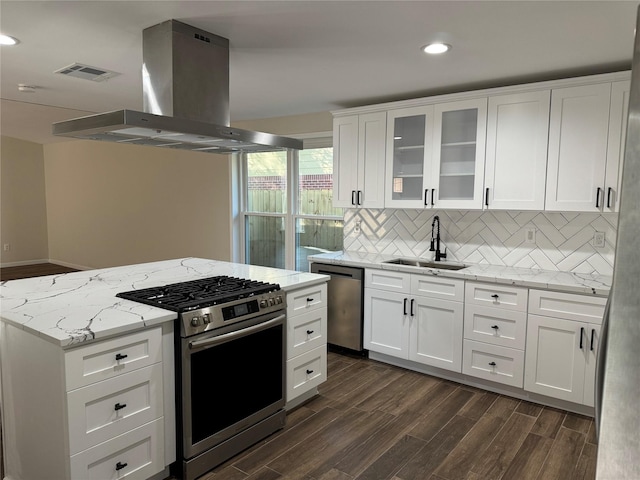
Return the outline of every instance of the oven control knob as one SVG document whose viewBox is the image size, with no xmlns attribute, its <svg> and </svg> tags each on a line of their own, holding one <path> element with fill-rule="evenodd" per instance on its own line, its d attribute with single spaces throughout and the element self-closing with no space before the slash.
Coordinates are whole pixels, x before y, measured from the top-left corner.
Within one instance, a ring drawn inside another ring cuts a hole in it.
<svg viewBox="0 0 640 480">
<path fill-rule="evenodd" d="M 191 325 L 194 327 L 196 327 L 200 325 L 200 320 L 202 319 L 198 316 L 194 316 L 191 320 Z"/>
<path fill-rule="evenodd" d="M 278 295 L 275 300 L 276 302 L 276 304 L 282 304 L 283 302 L 282 296 Z"/>
<path fill-rule="evenodd" d="M 275 303 L 274 299 L 273 298 L 269 298 L 268 301 L 269 306 L 273 306 Z"/>
<path fill-rule="evenodd" d="M 205 325 L 211 323 L 211 317 L 209 313 L 205 313 L 202 318 Z"/>
<path fill-rule="evenodd" d="M 267 302 L 268 301 L 264 299 L 262 300 L 261 300 L 259 305 L 261 309 L 262 308 L 266 308 L 268 304 Z"/>
</svg>

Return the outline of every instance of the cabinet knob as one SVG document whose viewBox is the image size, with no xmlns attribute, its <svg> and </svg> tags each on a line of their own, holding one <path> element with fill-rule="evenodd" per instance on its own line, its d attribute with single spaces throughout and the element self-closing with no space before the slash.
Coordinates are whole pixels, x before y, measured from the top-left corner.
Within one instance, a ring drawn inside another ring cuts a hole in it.
<svg viewBox="0 0 640 480">
<path fill-rule="evenodd" d="M 315 332 L 312 330 L 308 330 L 306 331 L 307 335 L 310 335 Z"/>
<path fill-rule="evenodd" d="M 314 298 L 309 297 L 305 300 L 308 302 L 313 302 L 314 300 Z"/>
<path fill-rule="evenodd" d="M 498 325 L 493 325 L 490 327 L 496 331 L 500 328 L 499 327 Z"/>
<path fill-rule="evenodd" d="M 117 353 L 115 357 L 116 361 L 119 361 L 128 357 L 128 355 L 124 354 Z"/>
<path fill-rule="evenodd" d="M 308 374 L 310 374 L 314 372 L 313 370 L 307 369 L 306 372 Z"/>
<path fill-rule="evenodd" d="M 491 298 L 495 299 L 494 300 L 494 302 L 497 302 L 499 298 L 499 295 L 498 294 L 495 294 L 491 295 Z"/>
<path fill-rule="evenodd" d="M 493 361 L 488 364 L 493 367 L 494 367 L 496 366 L 496 362 L 493 362 Z"/>
<path fill-rule="evenodd" d="M 128 404 L 124 404 L 116 403 L 114 407 L 114 410 L 117 411 L 122 409 L 126 407 L 127 405 Z"/>
<path fill-rule="evenodd" d="M 115 466 L 116 471 L 118 471 L 128 466 L 128 464 L 126 463 L 117 462 L 116 467 Z"/>
</svg>

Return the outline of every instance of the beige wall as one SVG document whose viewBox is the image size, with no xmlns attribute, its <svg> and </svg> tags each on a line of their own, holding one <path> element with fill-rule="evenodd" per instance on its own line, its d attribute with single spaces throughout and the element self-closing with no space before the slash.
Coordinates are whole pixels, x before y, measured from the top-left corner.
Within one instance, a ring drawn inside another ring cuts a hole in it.
<svg viewBox="0 0 640 480">
<path fill-rule="evenodd" d="M 4 136 L 0 140 L 0 255 L 2 265 L 43 260 L 48 259 L 47 236 L 47 217 L 45 197 L 45 186 L 43 145 Z M 4 251 L 3 247 L 6 243 L 10 245 L 10 251 Z"/>
<path fill-rule="evenodd" d="M 97 268 L 192 256 L 224 260 L 231 259 L 230 206 L 230 159 L 226 156 L 140 146 L 87 141 L 72 141 L 44 145 L 49 258 L 54 262 L 84 267 Z"/>
<path fill-rule="evenodd" d="M 325 132 L 330 132 L 333 128 L 332 116 L 330 112 L 322 112 L 318 113 L 272 118 L 257 120 L 238 122 L 233 122 L 234 127 L 243 129 L 260 131 L 280 135 L 291 135 L 312 133 Z"/>
</svg>

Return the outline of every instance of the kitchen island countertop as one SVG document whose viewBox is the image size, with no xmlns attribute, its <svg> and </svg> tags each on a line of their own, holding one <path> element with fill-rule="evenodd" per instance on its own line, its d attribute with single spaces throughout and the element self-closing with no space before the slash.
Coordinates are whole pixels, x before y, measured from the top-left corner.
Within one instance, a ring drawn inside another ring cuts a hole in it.
<svg viewBox="0 0 640 480">
<path fill-rule="evenodd" d="M 100 339 L 173 320 L 178 317 L 175 312 L 134 302 L 116 297 L 116 293 L 221 275 L 231 276 L 279 284 L 284 291 L 328 281 L 329 276 L 280 269 L 197 258 L 178 259 L 140 264 L 7 281 L 0 284 L 0 319 L 41 337 L 62 347 L 69 347 L 88 341 Z"/>
<path fill-rule="evenodd" d="M 612 276 L 565 272 L 491 265 L 483 264 L 469 264 L 466 268 L 456 271 L 385 263 L 383 262 L 398 258 L 428 261 L 432 259 L 421 259 L 409 256 L 358 252 L 352 251 L 340 251 L 309 256 L 308 259 L 313 262 L 368 268 L 376 268 L 403 272 L 446 277 L 535 288 L 541 288 L 573 293 L 607 296 L 611 287 Z"/>
</svg>

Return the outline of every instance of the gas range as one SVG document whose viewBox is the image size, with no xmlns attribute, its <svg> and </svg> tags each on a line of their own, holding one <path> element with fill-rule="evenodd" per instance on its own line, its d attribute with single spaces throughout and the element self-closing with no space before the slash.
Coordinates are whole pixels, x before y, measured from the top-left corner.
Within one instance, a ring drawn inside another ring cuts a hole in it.
<svg viewBox="0 0 640 480">
<path fill-rule="evenodd" d="M 118 293 L 118 297 L 157 307 L 174 311 L 179 314 L 180 332 L 181 337 L 188 337 L 265 314 L 286 309 L 286 299 L 278 284 L 227 276 L 216 276 L 144 289 Z"/>
</svg>

